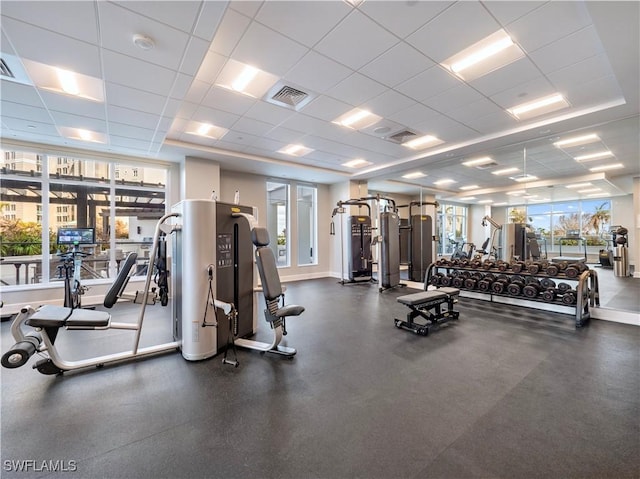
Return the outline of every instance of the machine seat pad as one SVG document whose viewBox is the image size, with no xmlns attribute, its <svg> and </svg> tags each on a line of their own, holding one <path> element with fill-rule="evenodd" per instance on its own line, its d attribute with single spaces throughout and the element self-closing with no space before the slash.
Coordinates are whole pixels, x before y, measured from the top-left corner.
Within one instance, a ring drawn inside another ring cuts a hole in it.
<svg viewBox="0 0 640 479">
<path fill-rule="evenodd" d="M 449 287 L 442 287 L 437 289 L 437 291 L 442 292 L 450 296 L 459 296 L 461 291 L 457 288 Z"/>
<path fill-rule="evenodd" d="M 106 327 L 109 325 L 110 317 L 109 313 L 97 311 L 78 309 L 73 309 L 59 306 L 47 305 L 42 305 L 36 311 L 26 322 L 29 326 L 38 327 L 61 327 L 66 326 L 72 328 L 86 328 L 88 329 Z"/>
<path fill-rule="evenodd" d="M 557 257 L 551 258 L 551 262 L 554 263 L 559 263 L 561 262 L 574 263 L 580 262 L 585 263 L 587 258 L 581 257 L 559 256 Z"/>
<path fill-rule="evenodd" d="M 448 294 L 439 291 L 425 291 L 402 296 L 398 297 L 397 300 L 400 303 L 410 306 L 416 306 L 430 301 L 439 299 L 446 300 Z"/>
<path fill-rule="evenodd" d="M 302 306 L 296 305 L 286 305 L 286 306 L 279 308 L 276 312 L 275 316 L 279 318 L 291 316 L 298 316 L 303 313 L 306 309 Z"/>
</svg>

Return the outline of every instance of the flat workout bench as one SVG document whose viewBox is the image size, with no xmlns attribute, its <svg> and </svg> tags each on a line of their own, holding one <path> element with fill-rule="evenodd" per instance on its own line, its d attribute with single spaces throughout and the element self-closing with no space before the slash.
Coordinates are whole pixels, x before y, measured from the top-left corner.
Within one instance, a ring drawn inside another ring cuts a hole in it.
<svg viewBox="0 0 640 479">
<path fill-rule="evenodd" d="M 427 291 L 401 296 L 397 298 L 398 302 L 407 306 L 411 310 L 407 315 L 406 320 L 395 319 L 395 326 L 398 328 L 408 330 L 420 335 L 427 336 L 431 328 L 435 328 L 444 323 L 459 318 L 459 312 L 454 310 L 453 307 L 459 296 L 460 290 L 456 288 L 444 287 L 437 290 Z M 426 324 L 417 323 L 413 320 L 419 316 L 426 320 Z M 447 304 L 447 309 L 443 312 L 442 305 Z"/>
</svg>

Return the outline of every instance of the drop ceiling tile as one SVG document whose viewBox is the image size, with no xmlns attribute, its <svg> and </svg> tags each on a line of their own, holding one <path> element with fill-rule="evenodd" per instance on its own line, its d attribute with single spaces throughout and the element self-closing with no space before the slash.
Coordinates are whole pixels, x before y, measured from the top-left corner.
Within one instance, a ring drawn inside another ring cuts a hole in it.
<svg viewBox="0 0 640 479">
<path fill-rule="evenodd" d="M 303 136 L 304 138 L 305 133 L 287 128 L 283 126 L 278 126 L 266 134 L 267 137 L 272 139 L 278 141 L 282 142 L 282 147 L 289 143 L 297 143 Z"/>
<path fill-rule="evenodd" d="M 192 116 L 193 121 L 209 123 L 225 128 L 231 128 L 235 122 L 239 120 L 239 116 L 228 112 L 203 106 L 199 106 Z"/>
<path fill-rule="evenodd" d="M 186 33 L 145 17 L 112 3 L 106 2 L 98 2 L 97 6 L 100 12 L 101 36 L 101 43 L 104 48 L 173 70 L 177 70 L 182 59 L 182 55 L 187 45 L 189 37 Z M 133 44 L 133 36 L 137 33 L 141 33 L 150 37 L 155 43 L 155 47 L 149 50 L 142 50 Z M 164 2 L 158 5 L 169 5 L 174 2 Z M 145 2 L 131 2 L 135 4 Z"/>
<path fill-rule="evenodd" d="M 230 56 L 251 22 L 250 18 L 243 15 L 232 9 L 227 9 L 211 44 L 210 49 L 224 56 Z"/>
<path fill-rule="evenodd" d="M 500 130 L 513 128 L 517 126 L 516 120 L 504 111 L 484 116 L 467 120 L 465 123 L 468 127 L 480 132 L 483 134 L 489 134 Z"/>
<path fill-rule="evenodd" d="M 159 115 L 155 114 L 147 113 L 135 109 L 131 109 L 124 107 L 120 107 L 111 104 L 107 106 L 107 114 L 110 122 L 117 122 L 123 124 L 127 124 L 149 129 L 155 129 L 158 122 Z"/>
<path fill-rule="evenodd" d="M 192 83 L 184 99 L 186 101 L 198 104 L 201 103 L 211 88 L 212 88 L 210 83 L 195 79 Z"/>
<path fill-rule="evenodd" d="M 399 43 L 360 69 L 360 73 L 364 74 L 372 79 L 388 86 L 392 87 L 409 79 L 433 66 L 433 62 L 412 47 L 404 43 Z"/>
<path fill-rule="evenodd" d="M 95 5 L 90 2 L 74 2 L 65 3 L 46 1 L 21 2 L 17 1 L 7 1 L 2 3 L 2 16 L 12 18 L 50 31 L 64 31 L 67 36 L 93 44 L 97 43 L 98 37 L 95 18 Z M 76 18 L 83 18 L 87 21 L 78 22 Z M 4 27 L 5 17 L 2 21 Z"/>
<path fill-rule="evenodd" d="M 279 76 L 286 74 L 304 55 L 308 50 L 303 46 L 268 28 L 254 22 L 249 27 L 234 51 L 234 59 L 246 64 L 250 64 L 266 72 Z"/>
<path fill-rule="evenodd" d="M 590 106 L 595 105 L 616 99 L 622 98 L 623 96 L 616 78 L 613 76 L 607 76 L 575 85 L 567 95 L 569 101 L 574 108 Z"/>
<path fill-rule="evenodd" d="M 215 87 L 210 89 L 202 102 L 203 106 L 225 111 L 238 115 L 242 115 L 246 113 L 257 100 L 246 95 L 219 87 Z"/>
<path fill-rule="evenodd" d="M 248 1 L 232 2 L 229 3 L 229 8 L 233 9 L 239 12 L 248 17 L 253 18 L 263 4 L 263 1 L 247 0 Z"/>
<path fill-rule="evenodd" d="M 547 3 L 515 21 L 509 25 L 508 31 L 517 42 L 523 47 L 526 52 L 532 52 L 543 46 L 547 45 L 590 25 L 592 22 L 586 7 L 583 2 L 547 2 Z"/>
<path fill-rule="evenodd" d="M 106 82 L 106 96 L 109 106 L 118 106 L 133 110 L 138 110 L 145 113 L 150 113 L 158 115 L 162 113 L 165 105 L 165 97 L 145 91 L 127 87 L 114 83 Z"/>
<path fill-rule="evenodd" d="M 303 113 L 310 116 L 327 121 L 331 121 L 352 109 L 351 105 L 339 101 L 327 96 L 321 95 L 313 100 L 304 108 Z"/>
<path fill-rule="evenodd" d="M 109 132 L 110 136 L 116 136 L 126 138 L 138 139 L 151 142 L 155 134 L 155 130 L 142 128 L 130 125 L 131 124 L 124 124 L 113 122 L 109 122 Z"/>
<path fill-rule="evenodd" d="M 0 109 L 3 117 L 21 118 L 27 121 L 31 120 L 35 122 L 47 124 L 53 124 L 53 121 L 49 113 L 46 109 L 9 101 L 4 98 L 0 104 Z"/>
<path fill-rule="evenodd" d="M 430 97 L 422 101 L 422 103 L 435 110 L 442 113 L 446 113 L 452 111 L 472 102 L 479 101 L 483 96 L 475 90 L 467 85 L 460 82 L 457 86 Z"/>
<path fill-rule="evenodd" d="M 278 141 L 265 138 L 261 137 L 257 137 L 251 142 L 251 146 L 247 150 L 248 152 L 255 151 L 253 152 L 259 151 L 258 155 L 269 156 L 282 147 L 282 143 Z"/>
<path fill-rule="evenodd" d="M 191 85 L 193 81 L 193 77 L 191 76 L 180 73 L 178 73 L 176 81 L 171 90 L 170 94 L 171 98 L 182 100 L 186 95 L 189 90 Z"/>
<path fill-rule="evenodd" d="M 396 44 L 398 39 L 357 10 L 353 10 L 348 17 L 318 43 L 314 49 L 353 69 L 357 70 Z M 356 38 L 353 33 L 357 32 Z"/>
<path fill-rule="evenodd" d="M 450 118 L 443 116 L 438 116 L 440 117 L 416 124 L 417 129 L 421 132 L 428 134 L 432 134 L 438 138 L 448 143 L 461 141 L 478 136 L 478 132 L 459 122 Z"/>
<path fill-rule="evenodd" d="M 43 108 L 44 106 L 37 91 L 33 86 L 17 83 L 10 81 L 2 80 L 0 84 L 0 97 L 4 100 L 12 101 L 39 108 Z"/>
<path fill-rule="evenodd" d="M 121 7 L 154 20 L 171 26 L 184 32 L 191 32 L 196 23 L 197 17 L 201 2 L 195 1 L 163 1 L 156 4 L 147 1 L 137 0 L 112 2 Z"/>
<path fill-rule="evenodd" d="M 92 131 L 103 133 L 107 133 L 107 125 L 106 121 L 87 117 L 83 117 L 72 114 L 60 112 L 51 112 L 52 117 L 57 126 L 61 126 L 85 129 Z"/>
<path fill-rule="evenodd" d="M 368 108 L 371 112 L 383 117 L 392 118 L 393 115 L 412 106 L 415 102 L 409 98 L 393 90 L 387 90 L 387 91 L 378 96 L 363 103 L 362 108 Z"/>
<path fill-rule="evenodd" d="M 40 94 L 48 109 L 52 111 L 63 111 L 72 112 L 77 115 L 100 119 L 104 119 L 106 112 L 104 103 L 89 101 L 68 95 L 58 94 L 44 90 L 41 90 Z"/>
<path fill-rule="evenodd" d="M 548 95 L 555 93 L 554 86 L 545 78 L 539 77 L 532 80 L 512 88 L 503 91 L 491 96 L 490 99 L 505 109 L 511 108 L 517 105 Z"/>
<path fill-rule="evenodd" d="M 264 101 L 256 101 L 243 116 L 275 125 L 278 125 L 296 113 L 294 111 L 268 103 Z M 309 105 L 304 109 L 306 110 L 309 106 Z"/>
<path fill-rule="evenodd" d="M 351 11 L 351 7 L 345 2 L 328 2 L 316 1 L 294 2 L 270 1 L 265 3 L 256 16 L 255 20 L 276 31 L 308 47 L 312 47 L 330 31 Z"/>
<path fill-rule="evenodd" d="M 307 88 L 319 93 L 323 93 L 334 86 L 338 83 L 346 78 L 353 72 L 349 69 L 330 59 L 314 51 L 309 51 L 284 77 L 285 81 L 289 80 L 301 86 L 303 90 Z"/>
<path fill-rule="evenodd" d="M 104 49 L 103 54 L 103 58 L 105 73 L 105 80 L 113 83 L 147 92 L 153 93 L 161 95 L 165 95 L 169 92 L 175 78 L 176 73 L 169 69 L 124 55 L 110 51 Z"/>
<path fill-rule="evenodd" d="M 209 47 L 209 42 L 195 37 L 191 37 L 187 49 L 182 58 L 182 63 L 180 64 L 179 71 L 185 74 L 192 76 L 196 75 L 207 52 Z"/>
<path fill-rule="evenodd" d="M 101 78 L 100 52 L 98 48 L 94 45 L 46 30 L 40 29 L 27 24 L 3 17 L 2 22 L 2 27 L 5 33 L 10 39 L 18 55 L 23 58 L 58 67 L 98 78 Z M 56 45 L 55 49 L 43 48 L 43 45 Z"/>
<path fill-rule="evenodd" d="M 109 140 L 109 145 L 117 147 L 125 147 L 128 149 L 139 150 L 143 155 L 148 151 L 150 146 L 150 142 L 124 137 L 110 135 Z"/>
<path fill-rule="evenodd" d="M 435 65 L 424 72 L 396 86 L 395 89 L 400 92 L 417 101 L 422 101 L 461 84 L 460 80 L 455 77 L 439 66 Z"/>
<path fill-rule="evenodd" d="M 440 63 L 446 59 L 500 29 L 500 26 L 479 2 L 457 2 L 426 25 L 405 39 L 412 45 L 436 62 Z"/>
<path fill-rule="evenodd" d="M 359 9 L 365 14 L 394 34 L 401 38 L 404 38 L 415 31 L 454 3 L 447 1 L 409 1 L 405 2 L 381 1 L 369 1 L 360 5 Z"/>
<path fill-rule="evenodd" d="M 2 132 L 3 136 L 9 136 L 11 135 L 4 130 L 8 129 L 13 132 L 19 132 L 26 135 L 34 135 L 36 139 L 42 135 L 54 138 L 59 138 L 59 134 L 54 124 L 50 122 L 44 123 L 29 120 L 22 118 L 15 118 L 2 115 L 2 122 L 3 130 Z"/>
<path fill-rule="evenodd" d="M 613 76 L 613 72 L 606 55 L 602 54 L 578 62 L 572 65 L 556 71 L 547 75 L 552 84 L 560 91 L 571 92 L 579 88 L 580 84 L 608 76 Z"/>
<path fill-rule="evenodd" d="M 410 128 L 415 128 L 415 125 L 424 122 L 429 122 L 436 119 L 441 116 L 439 113 L 426 106 L 419 103 L 414 103 L 409 106 L 391 115 L 384 115 L 395 122 L 405 125 Z"/>
<path fill-rule="evenodd" d="M 481 98 L 479 100 L 466 104 L 459 108 L 447 112 L 447 115 L 457 121 L 463 123 L 467 123 L 468 120 L 493 114 L 497 114 L 503 112 L 502 109 L 486 98 Z"/>
<path fill-rule="evenodd" d="M 514 62 L 468 83 L 474 88 L 486 96 L 490 96 L 518 85 L 524 83 L 532 78 L 540 76 L 540 72 L 529 58 L 524 57 Z"/>
<path fill-rule="evenodd" d="M 233 126 L 233 131 L 235 131 L 247 134 L 256 135 L 256 137 L 263 135 L 269 131 L 273 128 L 272 124 L 244 117 L 238 120 Z"/>
<path fill-rule="evenodd" d="M 200 15 L 197 19 L 197 23 L 192 33 L 210 43 L 214 37 L 227 7 L 228 3 L 227 1 L 216 1 L 214 2 L 208 1 L 202 3 L 202 9 Z"/>
<path fill-rule="evenodd" d="M 358 73 L 353 74 L 325 93 L 332 97 L 354 106 L 360 105 L 366 101 L 379 95 L 387 89 L 381 84 L 372 80 L 365 76 Z"/>
<path fill-rule="evenodd" d="M 196 75 L 196 79 L 206 83 L 210 85 L 213 84 L 215 80 L 218 76 L 227 60 L 227 57 L 213 51 L 214 50 L 209 50 L 205 56 Z"/>
<path fill-rule="evenodd" d="M 592 25 L 549 44 L 530 53 L 530 57 L 535 63 L 538 68 L 544 73 L 550 73 L 590 57 L 603 53 L 604 49 L 595 29 Z"/>
<path fill-rule="evenodd" d="M 499 21 L 501 25 L 507 25 L 517 19 L 541 6 L 547 2 L 541 1 L 484 1 L 482 2 L 485 8 L 489 10 L 494 17 Z"/>
</svg>

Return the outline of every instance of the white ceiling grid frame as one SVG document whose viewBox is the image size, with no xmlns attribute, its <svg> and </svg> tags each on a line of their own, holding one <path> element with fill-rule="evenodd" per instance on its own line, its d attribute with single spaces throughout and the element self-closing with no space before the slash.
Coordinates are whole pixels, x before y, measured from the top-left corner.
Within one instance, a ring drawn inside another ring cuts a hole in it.
<svg viewBox="0 0 640 479">
<path fill-rule="evenodd" d="M 396 90 L 418 101 L 422 102 L 427 99 L 452 88 L 460 84 L 460 80 L 437 64 L 410 79 L 400 84 L 395 86 Z"/>
<path fill-rule="evenodd" d="M 431 19 L 437 16 L 456 2 L 448 1 L 405 1 L 399 2 L 393 1 L 389 2 L 377 1 L 366 1 L 357 8 L 376 22 L 398 37 L 404 39 L 408 36 L 413 33 Z"/>
<path fill-rule="evenodd" d="M 336 99 L 349 104 L 354 107 L 360 105 L 373 98 L 383 93 L 387 89 L 383 85 L 359 73 L 356 72 L 338 84 L 327 92 L 328 95 Z"/>
<path fill-rule="evenodd" d="M 366 75 L 370 78 L 391 88 L 412 78 L 436 64 L 428 58 L 411 46 L 403 42 L 400 42 L 360 69 L 359 72 Z"/>
<path fill-rule="evenodd" d="M 315 51 L 311 50 L 306 53 L 304 57 L 299 61 L 284 75 L 283 80 L 286 84 L 292 83 L 298 86 L 297 88 L 306 92 L 311 89 L 311 92 L 324 93 L 346 78 L 351 75 L 352 71 L 338 63 Z"/>
</svg>

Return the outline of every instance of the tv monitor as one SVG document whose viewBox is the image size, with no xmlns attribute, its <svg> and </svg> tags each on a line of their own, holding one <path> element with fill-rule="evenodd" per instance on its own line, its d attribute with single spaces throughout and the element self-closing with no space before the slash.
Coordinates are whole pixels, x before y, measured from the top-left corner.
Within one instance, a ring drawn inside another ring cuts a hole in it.
<svg viewBox="0 0 640 479">
<path fill-rule="evenodd" d="M 57 234 L 57 243 L 61 245 L 95 244 L 95 228 L 59 228 Z"/>
</svg>

